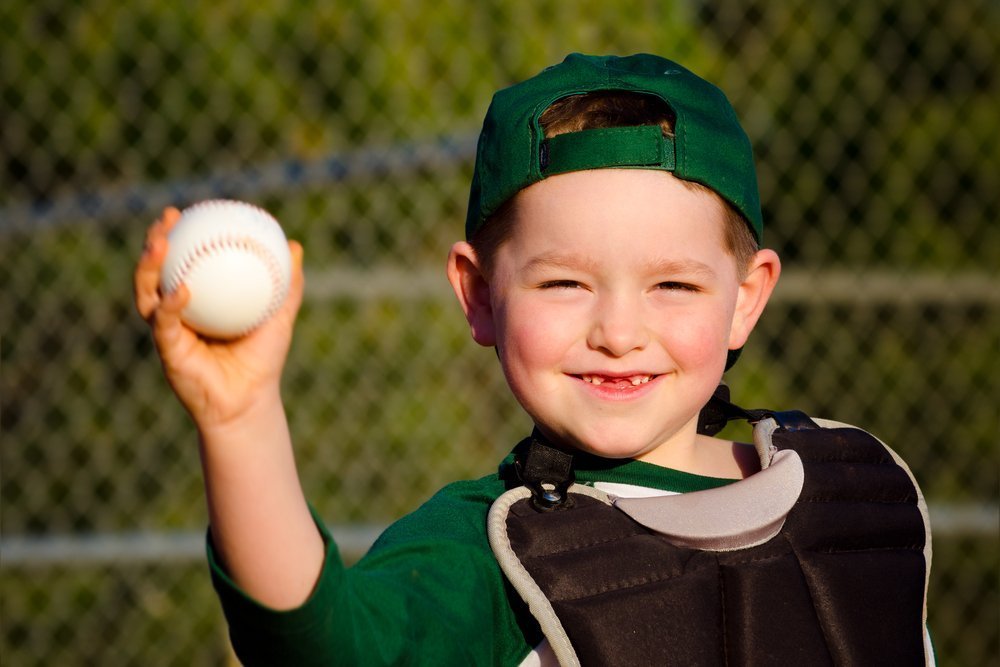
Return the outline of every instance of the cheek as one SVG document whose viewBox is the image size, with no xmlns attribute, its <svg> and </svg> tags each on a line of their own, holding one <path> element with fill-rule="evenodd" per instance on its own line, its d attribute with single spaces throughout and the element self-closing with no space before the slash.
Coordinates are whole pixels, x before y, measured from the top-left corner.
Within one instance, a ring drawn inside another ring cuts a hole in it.
<svg viewBox="0 0 1000 667">
<path fill-rule="evenodd" d="M 559 326 L 559 318 L 555 317 L 552 309 L 542 307 L 529 302 L 512 304 L 503 313 L 500 333 L 502 356 L 520 364 L 529 367 L 554 363 L 560 358 L 569 327 Z"/>
<path fill-rule="evenodd" d="M 565 314 L 547 304 L 541 304 L 526 300 L 509 302 L 499 311 L 499 332 L 498 345 L 503 370 L 514 393 L 523 398 L 529 390 L 533 396 L 545 391 L 546 385 L 543 384 L 548 376 L 560 374 L 575 339 L 574 328 Z"/>
<path fill-rule="evenodd" d="M 692 312 L 684 314 L 674 314 L 672 326 L 668 325 L 664 328 L 664 344 L 676 363 L 683 367 L 692 368 L 713 368 L 717 364 L 721 374 L 728 348 L 729 332 L 729 318 L 726 311 L 714 312 Z"/>
</svg>

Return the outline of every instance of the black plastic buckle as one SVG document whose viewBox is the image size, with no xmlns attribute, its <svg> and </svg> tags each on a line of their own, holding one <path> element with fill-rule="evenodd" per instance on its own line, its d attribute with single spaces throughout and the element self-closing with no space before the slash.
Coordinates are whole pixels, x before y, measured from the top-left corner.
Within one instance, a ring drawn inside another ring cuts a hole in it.
<svg viewBox="0 0 1000 667">
<path fill-rule="evenodd" d="M 572 467 L 573 459 L 572 455 L 545 444 L 538 435 L 533 434 L 530 443 L 525 451 L 515 457 L 514 463 L 516 472 L 520 480 L 532 493 L 532 505 L 540 511 L 546 512 L 558 509 L 566 509 L 572 505 L 572 500 L 568 494 L 568 487 L 576 480 Z"/>
</svg>

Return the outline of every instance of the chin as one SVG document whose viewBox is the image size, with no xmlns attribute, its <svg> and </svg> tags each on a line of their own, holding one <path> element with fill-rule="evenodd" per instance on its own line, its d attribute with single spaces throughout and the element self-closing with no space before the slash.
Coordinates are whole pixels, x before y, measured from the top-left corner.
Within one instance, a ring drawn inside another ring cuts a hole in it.
<svg viewBox="0 0 1000 667">
<path fill-rule="evenodd" d="M 636 459 L 656 449 L 656 445 L 652 445 L 647 443 L 638 444 L 628 443 L 620 443 L 612 447 L 598 447 L 594 448 L 592 453 L 603 458 L 614 459 Z"/>
<path fill-rule="evenodd" d="M 579 451 L 604 458 L 613 459 L 629 459 L 638 457 L 656 448 L 658 444 L 632 434 L 624 434 L 614 429 L 610 429 L 600 434 L 569 434 L 565 437 L 557 439 Z"/>
</svg>

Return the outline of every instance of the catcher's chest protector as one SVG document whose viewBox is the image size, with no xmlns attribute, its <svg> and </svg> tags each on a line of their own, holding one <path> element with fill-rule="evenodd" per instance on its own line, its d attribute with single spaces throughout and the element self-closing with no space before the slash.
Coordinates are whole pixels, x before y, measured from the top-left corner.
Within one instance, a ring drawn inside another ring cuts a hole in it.
<svg viewBox="0 0 1000 667">
<path fill-rule="evenodd" d="M 795 426 L 780 427 L 780 416 L 759 421 L 753 435 L 764 469 L 744 480 L 718 489 L 655 498 L 616 499 L 589 487 L 574 485 L 560 498 L 559 481 L 513 489 L 497 500 L 489 516 L 490 542 L 505 573 L 538 620 L 561 665 L 918 665 L 926 663 L 924 637 L 926 587 L 930 558 L 930 536 L 924 499 L 907 468 L 885 445 L 860 429 L 818 420 L 823 429 L 800 414 Z"/>
</svg>

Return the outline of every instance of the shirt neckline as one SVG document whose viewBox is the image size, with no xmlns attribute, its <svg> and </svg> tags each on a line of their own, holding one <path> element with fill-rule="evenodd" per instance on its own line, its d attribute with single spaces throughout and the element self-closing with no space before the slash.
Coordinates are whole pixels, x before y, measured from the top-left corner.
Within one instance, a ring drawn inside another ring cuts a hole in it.
<svg viewBox="0 0 1000 667">
<path fill-rule="evenodd" d="M 573 453 L 573 468 L 577 483 L 592 485 L 596 482 L 608 482 L 626 484 L 669 492 L 684 493 L 723 487 L 740 480 L 708 476 L 675 469 L 633 459 L 610 459 L 578 451 Z M 516 485 L 519 481 L 513 466 L 514 457 L 519 447 L 526 446 L 527 440 L 517 445 L 500 465 L 500 476 Z"/>
</svg>

